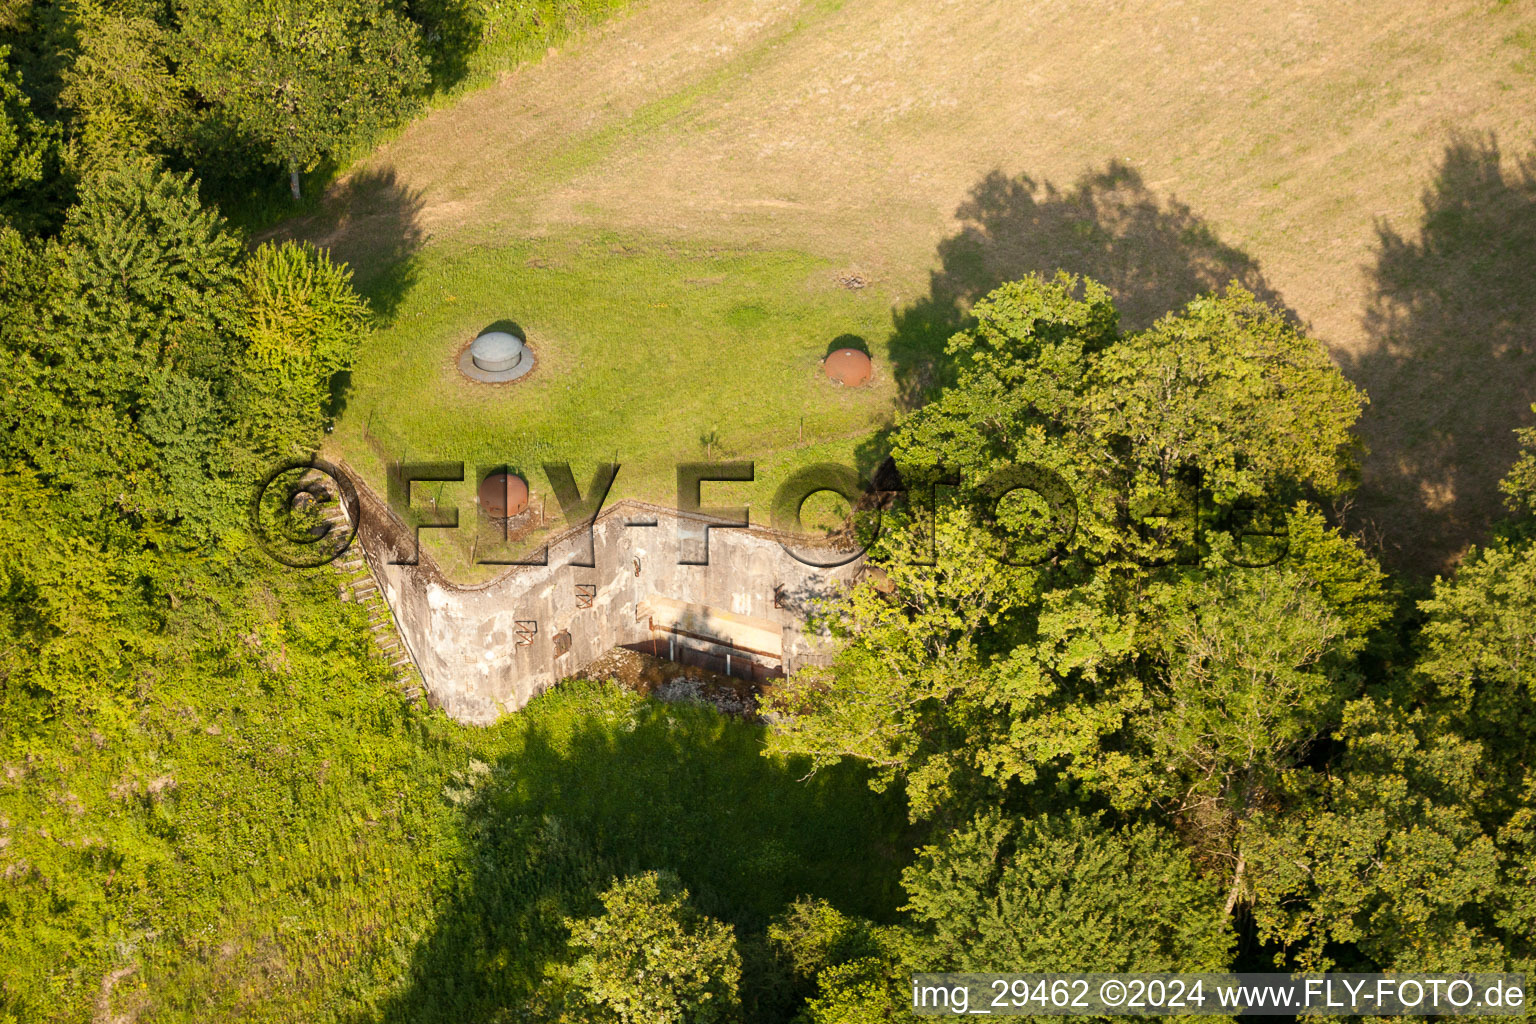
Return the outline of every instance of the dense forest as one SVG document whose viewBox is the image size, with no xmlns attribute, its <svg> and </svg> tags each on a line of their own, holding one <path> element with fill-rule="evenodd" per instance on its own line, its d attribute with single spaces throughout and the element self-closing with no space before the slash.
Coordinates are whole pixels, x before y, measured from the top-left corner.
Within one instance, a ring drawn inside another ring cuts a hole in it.
<svg viewBox="0 0 1536 1024">
<path fill-rule="evenodd" d="M 1536 432 L 1505 481 L 1509 518 L 1445 580 L 1392 579 L 1332 515 L 1355 481 L 1360 393 L 1291 319 L 1234 285 L 1127 333 L 1104 286 L 1067 274 L 1010 281 L 977 303 L 946 349 L 946 376 L 884 439 L 916 500 L 891 505 L 871 560 L 883 570 L 823 613 L 845 646 L 832 667 L 799 675 L 764 698 L 765 727 L 593 682 L 567 683 L 491 729 L 470 729 L 400 697 L 329 570 L 292 571 L 264 557 L 246 527 L 252 486 L 274 462 L 314 452 L 374 314 L 345 267 L 306 243 L 251 243 L 249 231 L 301 205 L 348 159 L 421 107 L 616 3 L 392 3 L 381 0 L 0 3 L 0 817 L 0 1021 L 144 1020 L 785 1022 L 855 1024 L 903 1019 L 913 970 L 1536 970 Z M 1064 487 L 1070 503 L 999 495 L 997 481 L 1023 465 Z"/>
</svg>

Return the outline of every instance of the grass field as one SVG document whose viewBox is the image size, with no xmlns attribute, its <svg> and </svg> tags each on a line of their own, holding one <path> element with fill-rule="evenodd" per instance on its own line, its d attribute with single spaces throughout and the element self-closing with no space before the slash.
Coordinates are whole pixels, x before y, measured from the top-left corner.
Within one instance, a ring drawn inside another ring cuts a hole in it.
<svg viewBox="0 0 1536 1024">
<path fill-rule="evenodd" d="M 584 488 L 594 462 L 614 460 L 622 466 L 610 500 L 631 496 L 667 504 L 676 502 L 676 463 L 707 458 L 754 460 L 755 483 L 710 485 L 707 504 L 749 504 L 766 512 L 773 490 L 793 468 L 817 460 L 856 465 L 870 457 L 857 449 L 891 418 L 896 386 L 888 371 L 860 390 L 837 387 L 823 376 L 819 363 L 832 346 L 883 338 L 888 329 L 886 303 L 876 291 L 847 289 L 826 261 L 794 252 L 743 252 L 596 236 L 543 239 L 500 248 L 425 255 L 386 328 L 372 338 L 353 377 L 347 409 L 332 438 L 332 450 L 378 481 L 388 458 L 463 461 L 467 482 L 430 486 L 426 495 L 461 507 L 462 530 L 424 533 L 431 552 L 457 578 L 477 578 L 495 570 L 472 565 L 474 468 L 508 464 L 531 481 L 537 503 L 549 496 L 541 463 L 569 462 Z M 539 359 L 529 378 L 492 387 L 465 380 L 455 366 L 460 349 L 494 321 L 494 310 L 514 314 Z"/>
<path fill-rule="evenodd" d="M 804 266 L 856 271 L 872 283 L 858 303 L 885 304 L 886 328 L 868 339 L 878 355 L 915 312 L 963 307 L 984 287 L 1027 270 L 1063 266 L 1108 280 L 1135 325 L 1237 275 L 1296 313 L 1372 396 L 1363 431 L 1372 448 L 1354 524 L 1378 537 L 1388 559 L 1423 570 L 1443 567 L 1498 511 L 1493 482 L 1513 458 L 1511 428 L 1530 421 L 1536 382 L 1530 351 L 1536 300 L 1525 266 L 1536 252 L 1535 195 L 1525 163 L 1536 135 L 1536 8 L 1497 0 L 1383 0 L 1345 5 L 1309 0 L 1234 5 L 1218 0 L 959 0 L 938 5 L 895 0 L 649 0 L 417 121 L 355 168 L 317 215 L 289 228 L 331 245 L 394 305 L 449 332 L 417 336 L 434 355 L 477 322 L 527 318 L 514 300 L 534 284 L 451 317 L 439 251 L 501 262 L 508 279 L 544 275 L 526 264 L 529 240 L 614 239 L 648 252 L 799 253 Z M 653 297 L 719 319 L 737 305 L 776 309 L 802 305 L 802 282 L 769 272 L 725 302 L 682 300 L 679 289 L 638 285 Z M 619 449 L 653 444 L 645 417 L 593 446 Z M 567 364 L 597 407 L 614 402 L 583 375 L 595 368 Z M 731 339 L 730 322 L 698 323 L 693 339 Z M 656 263 L 640 276 L 653 284 L 694 275 Z M 690 402 L 668 435 L 704 427 Z M 759 393 L 755 401 L 792 408 L 797 396 Z M 570 316 L 562 344 L 583 349 Z M 667 387 L 678 394 L 698 383 L 679 375 Z M 882 315 L 862 308 L 854 321 L 869 327 Z M 620 335 L 592 319 L 579 330 Z M 844 330 L 829 314 L 819 332 Z M 781 445 L 784 428 L 761 436 Z"/>
</svg>

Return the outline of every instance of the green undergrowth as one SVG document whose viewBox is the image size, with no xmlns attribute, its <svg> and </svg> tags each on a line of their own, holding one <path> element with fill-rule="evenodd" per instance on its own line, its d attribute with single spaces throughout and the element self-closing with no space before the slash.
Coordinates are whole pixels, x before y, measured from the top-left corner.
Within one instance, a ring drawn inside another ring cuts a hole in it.
<svg viewBox="0 0 1536 1024">
<path fill-rule="evenodd" d="M 581 684 L 535 702 L 524 715 L 497 730 L 498 760 L 472 763 L 450 788 L 450 797 L 467 806 L 462 838 L 467 852 L 453 897 L 409 962 L 409 984 L 383 1008 L 383 1020 L 444 1021 L 518 1019 L 504 1008 L 521 1006 L 565 948 L 562 916 L 595 912 L 595 895 L 615 876 L 669 867 L 676 872 L 704 912 L 734 925 L 739 939 L 751 941 L 797 894 L 814 893 L 852 912 L 887 919 L 898 902 L 903 819 L 900 803 L 871 795 L 857 771 L 839 771 L 806 779 L 807 764 L 763 759 L 761 729 L 726 719 L 705 705 L 662 705 L 607 686 Z"/>
<path fill-rule="evenodd" d="M 806 766 L 762 757 L 763 731 L 702 706 L 657 704 L 607 684 L 569 683 L 491 728 L 460 727 L 434 711 L 404 703 L 369 647 L 358 609 L 335 601 L 333 575 L 262 569 L 252 583 L 171 610 L 158 652 L 138 666 L 137 693 L 6 737 L 0 751 L 0 1014 L 2 1022 L 75 1021 L 110 1012 L 152 1021 L 483 1021 L 508 1019 L 564 945 L 563 916 L 586 911 L 615 873 L 670 867 L 695 891 L 703 905 L 750 936 L 797 894 L 822 895 L 853 912 L 889 916 L 905 849 L 900 801 L 873 796 L 854 771 L 806 776 Z"/>
</svg>

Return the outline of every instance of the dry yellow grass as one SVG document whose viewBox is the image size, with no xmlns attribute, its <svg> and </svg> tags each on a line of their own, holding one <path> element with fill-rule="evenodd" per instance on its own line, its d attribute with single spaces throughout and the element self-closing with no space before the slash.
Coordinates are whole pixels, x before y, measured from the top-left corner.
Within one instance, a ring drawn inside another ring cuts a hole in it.
<svg viewBox="0 0 1536 1024">
<path fill-rule="evenodd" d="M 1536 82 L 1530 50 L 1536 16 L 1529 3 L 1488 0 L 1301 0 L 1234 4 L 1227 0 L 652 0 L 541 61 L 416 122 L 357 169 L 362 178 L 383 173 L 428 245 L 488 244 L 589 228 L 751 248 L 805 251 L 857 269 L 896 296 L 895 324 L 911 304 L 962 301 L 997 275 L 1060 264 L 1107 278 L 1123 295 L 1133 324 L 1232 271 L 1290 307 L 1373 394 L 1363 433 L 1374 449 L 1354 523 L 1378 530 L 1389 559 L 1437 569 L 1483 531 L 1498 508 L 1492 485 L 1513 454 L 1508 430 L 1530 421 L 1532 342 L 1536 230 L 1527 229 L 1536 195 L 1514 160 L 1532 148 Z M 313 231 L 360 265 L 397 248 L 400 212 L 389 204 Z M 1507 151 L 1502 167 L 1487 145 L 1495 137 Z"/>
</svg>

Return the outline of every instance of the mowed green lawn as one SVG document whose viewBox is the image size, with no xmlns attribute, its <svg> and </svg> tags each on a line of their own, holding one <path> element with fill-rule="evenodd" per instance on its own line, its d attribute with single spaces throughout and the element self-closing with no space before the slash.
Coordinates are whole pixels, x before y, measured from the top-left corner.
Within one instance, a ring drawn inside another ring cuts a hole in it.
<svg viewBox="0 0 1536 1024">
<path fill-rule="evenodd" d="M 551 520 L 558 514 L 540 465 L 568 461 L 583 488 L 600 460 L 622 464 L 610 501 L 626 496 L 674 504 L 677 463 L 707 458 L 754 460 L 758 479 L 752 484 L 706 484 L 705 504 L 750 504 L 765 523 L 772 492 L 793 468 L 823 460 L 858 465 L 855 452 L 893 418 L 896 391 L 884 346 L 890 331 L 890 299 L 876 287 L 846 288 L 832 263 L 795 252 L 749 252 L 681 247 L 612 236 L 534 240 L 496 249 L 430 250 L 418 258 L 392 309 L 380 286 L 366 287 L 390 318 L 362 351 L 328 451 L 360 470 L 382 494 L 388 460 L 463 461 L 470 479 L 478 467 L 507 464 L 530 480 L 536 506 L 547 495 Z M 539 359 L 532 375 L 509 385 L 483 385 L 466 380 L 455 367 L 459 351 L 483 329 L 508 319 L 521 327 Z M 457 531 L 423 531 L 427 548 L 455 578 L 482 578 L 492 570 L 473 566 L 472 481 L 460 485 L 418 487 L 417 496 L 458 503 L 465 526 Z M 819 363 L 835 339 L 849 334 L 866 338 L 876 366 L 873 382 L 860 390 L 838 387 L 825 379 Z"/>
</svg>

